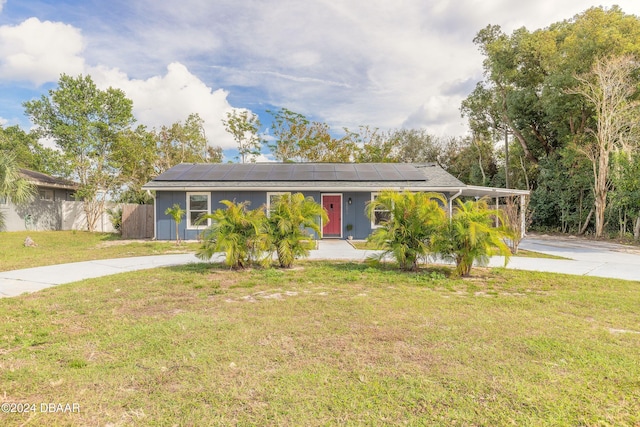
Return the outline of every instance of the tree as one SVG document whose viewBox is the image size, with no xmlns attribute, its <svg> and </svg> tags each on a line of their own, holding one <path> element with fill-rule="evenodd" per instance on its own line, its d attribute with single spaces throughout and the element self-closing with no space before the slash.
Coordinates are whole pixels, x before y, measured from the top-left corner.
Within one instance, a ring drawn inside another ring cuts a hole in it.
<svg viewBox="0 0 640 427">
<path fill-rule="evenodd" d="M 16 162 L 20 167 L 53 175 L 62 176 L 68 176 L 70 172 L 66 166 L 59 151 L 46 147 L 39 143 L 36 133 L 26 133 L 17 125 L 4 128 L 0 127 L 0 149 L 14 155 Z"/>
<path fill-rule="evenodd" d="M 35 186 L 20 175 L 20 169 L 13 154 L 0 150 L 0 199 L 10 199 L 14 204 L 19 205 L 23 204 L 31 200 L 35 193 Z M 0 230 L 5 228 L 5 221 L 4 212 L 0 210 Z"/>
<path fill-rule="evenodd" d="M 619 152 L 614 155 L 614 159 L 612 172 L 613 193 L 611 199 L 613 208 L 617 210 L 619 214 L 620 234 L 622 238 L 627 232 L 628 224 L 633 231 L 634 240 L 640 240 L 640 149 L 630 153 Z"/>
<path fill-rule="evenodd" d="M 281 108 L 278 112 L 268 111 L 273 116 L 273 120 L 271 128 L 276 142 L 268 145 L 277 161 L 284 162 L 300 161 L 299 150 L 301 144 L 304 145 L 304 141 L 310 138 L 310 122 L 304 115 L 297 113 L 285 108 Z"/>
<path fill-rule="evenodd" d="M 158 160 L 159 152 L 156 145 L 156 138 L 154 132 L 149 131 L 142 124 L 133 129 L 127 129 L 119 134 L 115 142 L 114 154 L 120 167 L 120 181 L 121 187 L 116 200 L 122 203 L 151 204 L 154 199 L 145 191 L 140 188 L 158 174 L 156 167 Z"/>
<path fill-rule="evenodd" d="M 201 217 L 200 221 L 212 220 L 211 225 L 203 231 L 203 243 L 196 255 L 201 259 L 208 260 L 216 253 L 225 252 L 225 263 L 234 269 L 242 269 L 256 262 L 264 263 L 268 260 L 260 258 L 267 247 L 264 229 L 264 210 L 260 209 L 252 210 L 248 209 L 249 202 L 236 203 L 226 200 L 220 202 L 225 205 L 227 209 L 218 209 L 212 213 Z"/>
<path fill-rule="evenodd" d="M 308 229 L 310 229 L 318 235 L 321 235 L 320 218 L 325 224 L 328 220 L 328 216 L 325 210 L 310 197 L 306 197 L 301 193 L 285 194 L 278 197 L 270 206 L 270 210 L 266 219 L 266 225 L 269 242 L 272 251 L 276 253 L 280 267 L 285 268 L 290 268 L 296 258 L 309 255 L 309 250 L 313 248 L 315 242 L 310 239 Z"/>
<path fill-rule="evenodd" d="M 246 163 L 247 159 L 255 163 L 255 157 L 261 154 L 262 139 L 259 135 L 259 131 L 261 124 L 257 115 L 247 110 L 239 110 L 235 109 L 231 112 L 226 112 L 226 119 L 221 120 L 225 128 L 233 137 L 237 144 L 241 163 Z"/>
<path fill-rule="evenodd" d="M 24 103 L 26 113 L 39 128 L 39 134 L 53 139 L 73 171 L 73 178 L 79 181 L 79 187 L 75 195 L 83 201 L 89 232 L 94 230 L 98 219 L 104 210 L 106 194 L 116 192 L 119 185 L 119 166 L 113 157 L 113 146 L 119 133 L 130 127 L 134 120 L 132 113 L 132 103 L 121 90 L 112 88 L 105 90 L 99 90 L 90 77 L 81 75 L 76 78 L 63 74 L 59 80 L 57 89 L 49 90 L 48 96 L 42 96 L 40 100 L 29 101 Z"/>
<path fill-rule="evenodd" d="M 538 177 L 543 175 L 545 166 L 566 163 L 557 157 L 571 152 L 565 148 L 582 145 L 591 137 L 589 129 L 597 129 L 593 105 L 571 91 L 580 85 L 575 76 L 583 76 L 591 71 L 595 63 L 601 58 L 618 57 L 630 54 L 637 58 L 640 53 L 640 20 L 637 16 L 624 14 L 618 6 L 607 9 L 600 7 L 591 8 L 569 19 L 532 32 L 522 27 L 508 36 L 497 26 L 491 25 L 479 31 L 474 41 L 484 56 L 484 79 L 462 104 L 463 115 L 468 118 L 474 137 L 504 144 L 505 130 L 510 138 L 509 149 L 517 148 L 516 157 L 509 162 L 510 182 L 520 179 L 521 187 L 533 189 L 531 209 L 538 212 L 546 208 L 537 202 L 545 199 L 535 197 L 538 185 Z M 515 171 L 520 175 L 512 176 Z"/>
<path fill-rule="evenodd" d="M 391 132 L 389 137 L 398 152 L 397 157 L 397 161 L 403 163 L 436 163 L 441 155 L 442 149 L 442 145 L 438 138 L 432 135 L 428 134 L 426 130 L 422 129 L 401 129 Z"/>
<path fill-rule="evenodd" d="M 392 163 L 398 161 L 397 154 L 397 148 L 390 136 L 390 132 L 383 132 L 376 128 L 372 128 L 368 126 L 360 126 L 358 132 L 345 129 L 347 138 L 355 144 L 354 157 L 355 162 L 360 163 L 383 163 L 387 162 Z"/>
<path fill-rule="evenodd" d="M 202 118 L 197 114 L 190 114 L 184 122 L 177 122 L 169 126 L 162 126 L 159 130 L 155 132 L 157 156 L 155 167 L 155 172 L 158 174 L 163 172 L 180 163 L 204 163 L 208 161 L 211 153 L 207 146 L 207 141 L 203 126 L 204 122 Z"/>
<path fill-rule="evenodd" d="M 140 126 L 120 132 L 116 140 L 114 154 L 120 166 L 121 186 L 117 201 L 131 203 L 151 203 L 153 199 L 140 188 L 155 176 L 182 162 L 205 163 L 218 163 L 222 161 L 222 153 L 221 148 L 208 146 L 204 132 L 202 119 L 196 114 L 191 114 L 184 123 L 178 121 L 170 126 L 164 126 L 159 130 L 149 130 L 144 126 Z"/>
<path fill-rule="evenodd" d="M 487 263 L 495 247 L 505 258 L 505 266 L 508 261 L 511 253 L 504 239 L 512 237 L 512 232 L 506 227 L 503 212 L 489 208 L 486 200 L 470 201 L 463 202 L 459 199 L 455 199 L 457 206 L 453 215 L 450 220 L 442 223 L 441 228 L 434 236 L 433 244 L 436 251 L 445 259 L 452 259 L 456 265 L 456 274 L 460 276 L 469 276 L 474 262 L 478 262 L 482 265 Z M 493 226 L 497 219 L 499 226 Z"/>
<path fill-rule="evenodd" d="M 388 255 L 393 256 L 401 270 L 417 271 L 420 259 L 426 257 L 431 251 L 431 241 L 435 232 L 441 228 L 446 215 L 442 206 L 446 205 L 446 200 L 441 194 L 420 192 L 413 193 L 407 192 L 384 191 L 368 204 L 366 210 L 369 217 L 374 221 L 375 215 L 384 212 L 384 218 L 379 222 L 380 226 L 367 238 L 383 250 L 380 259 Z"/>
<path fill-rule="evenodd" d="M 186 212 L 182 209 L 180 205 L 176 203 L 171 207 L 166 209 L 164 213 L 167 215 L 171 216 L 175 224 L 176 236 L 176 245 L 180 245 L 179 231 L 179 227 Z"/>
<path fill-rule="evenodd" d="M 610 170 L 612 153 L 619 151 L 631 152 L 638 145 L 638 124 L 640 120 L 640 101 L 634 98 L 638 93 L 636 74 L 639 67 L 635 59 L 630 56 L 602 58 L 595 63 L 591 72 L 575 77 L 581 85 L 567 92 L 582 96 L 591 105 L 595 114 L 595 129 L 588 128 L 583 143 L 577 144 L 577 149 L 587 157 L 592 165 L 594 185 L 596 237 L 602 237 L 604 230 L 608 191 L 611 187 Z"/>
</svg>

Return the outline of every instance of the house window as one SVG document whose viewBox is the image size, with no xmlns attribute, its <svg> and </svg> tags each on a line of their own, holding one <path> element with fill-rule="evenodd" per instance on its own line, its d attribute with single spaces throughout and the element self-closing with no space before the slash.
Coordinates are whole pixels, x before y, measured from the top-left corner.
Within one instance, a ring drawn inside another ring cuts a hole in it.
<svg viewBox="0 0 640 427">
<path fill-rule="evenodd" d="M 202 226 L 210 226 L 210 221 L 208 218 L 205 222 L 197 223 L 197 220 L 203 215 L 210 213 L 210 193 L 187 193 L 187 228 L 196 228 Z"/>
<path fill-rule="evenodd" d="M 379 207 L 373 210 L 373 216 L 371 224 L 372 228 L 376 228 L 380 227 L 382 222 L 390 219 L 391 215 L 390 211 Z M 371 198 L 372 201 L 376 200 L 378 196 L 378 193 L 372 193 Z"/>
<path fill-rule="evenodd" d="M 39 189 L 39 196 L 40 200 L 54 200 L 54 191 L 50 189 Z"/>
<path fill-rule="evenodd" d="M 8 200 L 6 196 L 0 196 L 0 206 L 3 206 L 8 204 Z"/>
<path fill-rule="evenodd" d="M 279 197 L 285 194 L 290 194 L 290 192 L 267 192 L 267 198 L 266 211 L 268 216 L 271 211 L 271 205 L 276 202 Z"/>
</svg>

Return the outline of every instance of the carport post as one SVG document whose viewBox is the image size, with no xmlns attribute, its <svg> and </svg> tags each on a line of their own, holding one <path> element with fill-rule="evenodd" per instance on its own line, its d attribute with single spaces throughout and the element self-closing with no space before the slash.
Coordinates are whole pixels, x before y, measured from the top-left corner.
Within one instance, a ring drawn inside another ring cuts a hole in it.
<svg viewBox="0 0 640 427">
<path fill-rule="evenodd" d="M 526 205 L 526 195 L 521 195 L 520 198 L 520 204 L 521 226 L 521 238 L 525 237 L 526 233 L 526 211 L 525 213 Z"/>
</svg>

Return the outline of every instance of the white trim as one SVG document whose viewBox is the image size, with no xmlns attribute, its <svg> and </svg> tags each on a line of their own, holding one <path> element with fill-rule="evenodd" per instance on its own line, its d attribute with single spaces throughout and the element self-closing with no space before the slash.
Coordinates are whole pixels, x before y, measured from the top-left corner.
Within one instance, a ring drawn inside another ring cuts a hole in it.
<svg viewBox="0 0 640 427">
<path fill-rule="evenodd" d="M 210 219 L 207 219 L 206 223 L 200 224 L 199 225 L 191 224 L 191 217 L 190 196 L 207 196 L 207 209 L 205 213 L 207 214 L 211 213 L 211 192 L 186 192 L 186 229 L 198 229 L 204 226 L 206 227 L 210 225 Z M 205 211 L 197 210 L 194 212 L 203 212 Z"/>
<path fill-rule="evenodd" d="M 375 211 L 371 213 L 373 213 L 373 218 L 370 219 L 371 227 L 372 230 L 376 229 L 381 227 L 381 225 L 375 224 Z M 371 192 L 370 197 L 371 198 L 370 200 L 372 203 L 375 199 L 375 196 L 377 196 L 382 193 L 380 192 Z M 387 211 L 379 210 L 381 212 L 389 212 L 391 211 Z"/>
<path fill-rule="evenodd" d="M 148 194 L 152 195 L 153 199 L 153 204 L 154 208 L 153 212 L 154 220 L 153 219 L 154 225 L 154 233 L 153 240 L 157 240 L 158 239 L 157 230 L 158 225 L 157 216 L 157 209 L 158 205 L 157 203 L 156 192 L 151 192 L 147 190 Z"/>
<path fill-rule="evenodd" d="M 339 226 L 340 233 L 338 237 L 332 236 L 329 238 L 343 238 L 343 218 L 344 214 L 343 209 L 343 193 L 321 193 L 320 198 L 320 205 L 324 210 L 324 203 L 323 196 L 340 196 L 340 227 Z M 323 231 L 322 236 L 323 240 L 325 238 L 323 228 L 324 230 L 324 224 L 321 218 L 321 230 Z"/>
</svg>

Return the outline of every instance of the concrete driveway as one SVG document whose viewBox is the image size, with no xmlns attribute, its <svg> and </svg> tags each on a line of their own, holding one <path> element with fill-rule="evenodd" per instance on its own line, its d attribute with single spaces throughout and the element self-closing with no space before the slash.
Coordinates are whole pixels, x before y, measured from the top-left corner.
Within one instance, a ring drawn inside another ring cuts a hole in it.
<svg viewBox="0 0 640 427">
<path fill-rule="evenodd" d="M 640 247 L 568 236 L 534 235 L 526 236 L 519 248 L 566 258 L 570 260 L 540 259 L 512 257 L 509 264 L 508 268 L 536 271 L 550 272 L 592 276 L 640 281 Z M 494 259 L 490 265 L 499 265 L 499 259 Z"/>
</svg>

